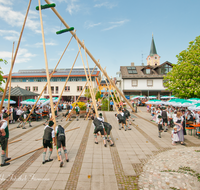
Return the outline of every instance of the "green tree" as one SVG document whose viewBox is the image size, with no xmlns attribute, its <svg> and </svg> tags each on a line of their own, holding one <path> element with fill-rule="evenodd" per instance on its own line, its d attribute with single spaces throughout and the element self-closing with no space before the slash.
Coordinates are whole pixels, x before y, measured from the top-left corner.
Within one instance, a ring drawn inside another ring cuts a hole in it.
<svg viewBox="0 0 200 190">
<path fill-rule="evenodd" d="M 107 99 L 103 99 L 102 102 L 101 110 L 104 111 L 108 111 L 108 100 Z"/>
<path fill-rule="evenodd" d="M 200 98 L 200 36 L 198 36 L 194 41 L 189 42 L 189 47 L 181 52 L 176 56 L 178 60 L 177 64 L 173 64 L 173 68 L 164 78 L 165 82 L 165 86 L 176 96 L 180 98 Z"/>
<path fill-rule="evenodd" d="M 3 78 L 3 72 L 1 66 L 0 68 L 0 91 L 4 91 L 1 87 L 2 84 L 6 82 L 5 81 Z M 0 59 L 0 62 L 4 62 L 4 64 L 7 64 L 7 61 L 2 59 Z"/>
<path fill-rule="evenodd" d="M 99 91 L 98 91 L 95 98 L 96 98 L 97 101 L 100 97 L 101 100 L 101 95 Z"/>
<path fill-rule="evenodd" d="M 85 90 L 85 92 L 84 96 L 89 99 L 90 97 L 91 99 L 91 94 L 89 88 Z M 93 90 L 95 95 L 97 89 L 95 87 Z"/>
</svg>

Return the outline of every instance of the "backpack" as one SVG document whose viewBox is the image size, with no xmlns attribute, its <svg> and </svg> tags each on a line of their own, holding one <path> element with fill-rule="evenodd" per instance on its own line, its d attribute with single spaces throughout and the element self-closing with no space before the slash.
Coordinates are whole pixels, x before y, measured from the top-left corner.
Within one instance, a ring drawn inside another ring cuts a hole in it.
<svg viewBox="0 0 200 190">
<path fill-rule="evenodd" d="M 163 119 L 167 119 L 167 112 L 166 111 L 162 111 L 162 117 Z"/>
</svg>

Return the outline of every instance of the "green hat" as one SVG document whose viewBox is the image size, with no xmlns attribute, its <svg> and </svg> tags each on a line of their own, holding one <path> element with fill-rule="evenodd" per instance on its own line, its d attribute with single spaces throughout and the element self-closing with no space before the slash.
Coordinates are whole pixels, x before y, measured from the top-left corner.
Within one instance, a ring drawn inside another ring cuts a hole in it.
<svg viewBox="0 0 200 190">
<path fill-rule="evenodd" d="M 162 116 L 160 115 L 158 115 L 158 118 L 162 118 Z"/>
<path fill-rule="evenodd" d="M 6 113 L 3 113 L 3 118 L 8 118 L 10 116 Z"/>
<path fill-rule="evenodd" d="M 102 117 L 102 113 L 99 113 L 99 116 Z"/>
<path fill-rule="evenodd" d="M 54 122 L 53 121 L 49 121 L 49 125 L 50 127 L 54 125 Z"/>
</svg>

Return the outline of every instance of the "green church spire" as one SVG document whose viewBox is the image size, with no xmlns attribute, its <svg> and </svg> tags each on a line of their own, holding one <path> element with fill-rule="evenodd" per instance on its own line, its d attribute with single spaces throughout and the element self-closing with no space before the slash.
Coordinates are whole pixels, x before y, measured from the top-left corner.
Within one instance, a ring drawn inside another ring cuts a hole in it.
<svg viewBox="0 0 200 190">
<path fill-rule="evenodd" d="M 152 56 L 156 54 L 157 54 L 157 53 L 154 41 L 153 34 L 152 35 L 152 41 L 150 51 L 150 56 Z"/>
</svg>

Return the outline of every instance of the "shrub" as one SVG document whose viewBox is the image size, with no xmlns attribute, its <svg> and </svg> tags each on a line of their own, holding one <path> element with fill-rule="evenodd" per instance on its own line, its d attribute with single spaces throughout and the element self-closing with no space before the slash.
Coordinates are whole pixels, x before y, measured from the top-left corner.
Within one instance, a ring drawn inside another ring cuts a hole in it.
<svg viewBox="0 0 200 190">
<path fill-rule="evenodd" d="M 80 110 L 86 110 L 86 106 L 84 102 L 79 102 L 77 103 L 80 108 Z M 71 105 L 74 106 L 76 104 L 74 103 Z"/>
<path fill-rule="evenodd" d="M 105 99 L 103 100 L 102 101 L 101 110 L 104 111 L 108 111 L 108 101 L 109 100 Z"/>
</svg>

